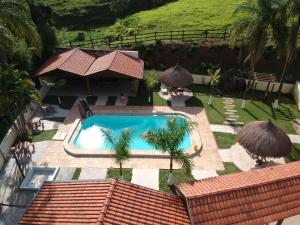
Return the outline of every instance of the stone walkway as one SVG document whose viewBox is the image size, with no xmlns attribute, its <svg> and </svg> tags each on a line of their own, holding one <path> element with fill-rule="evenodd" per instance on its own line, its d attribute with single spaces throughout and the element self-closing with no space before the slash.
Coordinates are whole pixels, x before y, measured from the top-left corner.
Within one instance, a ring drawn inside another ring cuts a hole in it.
<svg viewBox="0 0 300 225">
<path fill-rule="evenodd" d="M 159 169 L 133 169 L 132 172 L 132 178 L 131 183 L 137 184 L 146 187 L 151 188 L 157 190 L 159 190 Z"/>
<path fill-rule="evenodd" d="M 85 168 L 81 168 L 81 172 L 79 178 L 79 180 L 89 180 L 104 179 L 106 178 L 107 170 L 108 169 L 95 168 L 87 167 L 83 167 Z"/>
<path fill-rule="evenodd" d="M 192 170 L 192 174 L 195 179 L 197 180 L 204 179 L 212 177 L 214 177 L 218 176 L 218 175 L 215 170 Z"/>
<path fill-rule="evenodd" d="M 124 99 L 122 99 L 119 97 L 116 99 L 115 106 L 126 106 L 128 101 L 128 97 L 126 96 L 124 96 Z"/>
<path fill-rule="evenodd" d="M 255 169 L 256 164 L 255 160 L 254 160 L 250 157 L 242 146 L 238 144 L 236 144 L 231 147 L 231 149 L 223 149 L 219 150 L 219 153 L 223 162 L 233 162 L 237 167 L 243 171 L 248 171 L 252 169 Z M 284 158 L 275 159 L 271 158 L 268 158 L 269 163 L 268 164 L 272 165 L 281 164 L 285 164 L 285 162 Z"/>
<path fill-rule="evenodd" d="M 243 125 L 244 123 L 239 121 L 239 117 L 236 113 L 238 112 L 235 109 L 234 100 L 231 98 L 223 97 L 223 101 L 224 105 L 226 118 L 224 122 L 224 124 L 237 125 Z"/>
</svg>

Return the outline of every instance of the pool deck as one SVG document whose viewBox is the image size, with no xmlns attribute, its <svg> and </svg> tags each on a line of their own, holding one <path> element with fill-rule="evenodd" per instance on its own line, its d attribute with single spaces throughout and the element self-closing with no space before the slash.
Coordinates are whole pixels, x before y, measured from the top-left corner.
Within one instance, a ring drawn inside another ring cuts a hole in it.
<svg viewBox="0 0 300 225">
<path fill-rule="evenodd" d="M 207 116 L 204 109 L 197 107 L 179 107 L 157 106 L 103 106 L 97 105 L 93 107 L 94 113 L 125 112 L 173 112 L 180 111 L 189 114 L 197 124 L 197 128 L 199 132 L 203 146 L 200 154 L 193 156 L 193 160 L 195 165 L 195 169 L 208 170 L 223 170 L 224 168 L 223 163 L 219 154 L 217 145 L 212 132 L 211 132 Z M 40 158 L 39 165 L 67 167 L 81 167 L 79 168 L 90 167 L 102 168 L 119 167 L 114 163 L 114 159 L 109 157 L 76 157 L 69 154 L 64 150 L 64 141 L 53 141 L 45 150 Z M 140 157 L 138 158 L 132 158 L 123 164 L 125 168 L 149 169 L 169 169 L 169 160 L 164 158 L 158 158 Z M 58 133 L 67 133 L 71 128 L 76 119 L 80 118 L 77 106 L 77 103 L 75 103 L 69 113 L 62 125 L 59 126 Z M 179 166 L 175 164 L 175 170 Z"/>
</svg>

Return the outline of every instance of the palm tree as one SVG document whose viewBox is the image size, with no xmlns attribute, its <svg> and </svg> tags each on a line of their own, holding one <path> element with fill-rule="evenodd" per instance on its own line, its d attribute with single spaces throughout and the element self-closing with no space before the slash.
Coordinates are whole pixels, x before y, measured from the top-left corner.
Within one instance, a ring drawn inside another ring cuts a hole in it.
<svg viewBox="0 0 300 225">
<path fill-rule="evenodd" d="M 174 185 L 173 168 L 173 161 L 177 162 L 181 167 L 181 168 L 185 169 L 186 173 L 190 173 L 193 166 L 194 166 L 192 160 L 179 148 L 184 139 L 187 133 L 191 132 L 195 125 L 195 123 L 186 121 L 182 122 L 178 122 L 174 117 L 167 122 L 167 127 L 159 129 L 155 131 L 151 131 L 149 130 L 145 132 L 142 136 L 148 144 L 152 145 L 157 149 L 163 152 L 167 152 L 170 156 L 170 164 L 168 181 L 168 185 L 170 186 Z"/>
<path fill-rule="evenodd" d="M 250 61 L 250 65 L 251 71 L 248 80 L 249 80 L 245 91 L 243 101 L 242 108 L 244 108 L 246 104 L 246 96 L 248 91 L 251 87 L 251 83 L 255 70 L 256 65 L 262 56 L 263 55 L 268 38 L 268 30 L 276 19 L 278 11 L 277 5 L 279 4 L 281 0 L 246 0 L 239 5 L 235 10 L 234 15 L 239 15 L 233 25 L 233 30 L 231 34 L 231 44 L 234 45 L 240 42 L 241 37 L 242 38 L 242 42 L 249 50 L 249 55 L 246 57 L 245 62 Z"/>
<path fill-rule="evenodd" d="M 35 47 L 36 50 L 40 50 L 40 42 L 39 35 L 33 22 L 31 16 L 30 10 L 26 1 L 24 0 L 14 1 L 16 0 L 0 0 L 0 52 L 2 52 L 1 58 L 5 63 L 7 56 L 7 54 L 11 52 L 15 43 L 20 39 L 25 39 L 30 47 Z"/>
<path fill-rule="evenodd" d="M 130 152 L 131 137 L 132 133 L 131 130 L 127 129 L 122 130 L 122 131 L 119 137 L 114 136 L 111 130 L 108 130 L 102 129 L 102 132 L 106 142 L 112 146 L 112 150 L 115 154 L 114 155 L 115 161 L 118 165 L 119 163 L 120 174 L 121 178 L 123 175 L 123 170 L 122 172 L 124 160 L 125 161 L 129 160 Z"/>
<path fill-rule="evenodd" d="M 283 86 L 284 77 L 285 77 L 288 67 L 292 62 L 294 60 L 297 47 L 298 38 L 298 34 L 300 27 L 300 0 L 287 0 L 286 8 L 289 10 L 289 13 L 291 17 L 292 23 L 291 29 L 290 29 L 286 46 L 285 51 L 285 64 L 281 75 L 279 88 L 277 94 L 277 96 L 273 104 L 272 104 L 274 109 L 278 108 L 278 102 L 281 94 L 281 90 Z M 286 26 L 287 22 L 283 19 L 281 19 L 281 26 Z M 278 42 L 285 44 L 285 40 L 279 40 Z"/>
<path fill-rule="evenodd" d="M 144 78 L 145 83 L 149 91 L 149 96 L 148 101 L 151 102 L 151 90 L 153 90 L 158 84 L 159 83 L 158 78 L 156 72 L 152 71 L 153 72 L 149 72 Z"/>
<path fill-rule="evenodd" d="M 220 79 L 220 75 L 221 69 L 214 70 L 210 69 L 208 69 L 208 74 L 209 74 L 211 79 L 210 82 L 210 83 L 212 90 L 211 94 L 209 98 L 208 105 L 212 105 L 212 96 L 215 92 L 215 89 L 218 84 Z"/>
<path fill-rule="evenodd" d="M 11 65 L 4 65 L 0 70 L 0 106 L 0 115 L 4 117 L 6 122 L 8 126 L 12 126 L 12 128 L 15 132 L 20 140 L 23 141 L 31 140 L 31 135 L 26 123 L 25 119 L 24 114 L 28 109 L 31 103 L 40 104 L 39 94 L 36 88 L 34 83 L 26 72 L 17 70 Z"/>
</svg>

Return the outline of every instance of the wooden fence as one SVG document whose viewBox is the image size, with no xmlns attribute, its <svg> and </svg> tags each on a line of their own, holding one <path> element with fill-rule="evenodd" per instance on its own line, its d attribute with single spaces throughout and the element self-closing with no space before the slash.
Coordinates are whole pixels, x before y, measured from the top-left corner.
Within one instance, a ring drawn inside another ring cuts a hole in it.
<svg viewBox="0 0 300 225">
<path fill-rule="evenodd" d="M 59 47 L 68 48 L 72 48 L 77 47 L 89 49 L 104 48 L 108 48 L 110 49 L 142 44 L 151 44 L 157 41 L 163 41 L 172 43 L 175 42 L 190 42 L 204 40 L 221 40 L 226 41 L 229 37 L 231 31 L 227 28 L 217 30 L 173 30 L 165 32 L 159 32 L 155 31 L 150 33 L 146 33 L 137 35 L 121 36 L 114 38 L 97 38 L 85 37 L 85 41 L 73 41 L 69 40 L 64 42 L 59 45 Z"/>
</svg>

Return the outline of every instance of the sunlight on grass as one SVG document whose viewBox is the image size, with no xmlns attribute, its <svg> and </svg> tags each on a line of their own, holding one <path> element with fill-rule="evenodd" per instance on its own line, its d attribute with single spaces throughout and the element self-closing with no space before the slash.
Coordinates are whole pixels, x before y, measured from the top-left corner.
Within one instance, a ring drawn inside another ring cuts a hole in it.
<svg viewBox="0 0 300 225">
<path fill-rule="evenodd" d="M 57 131 L 57 129 L 51 129 L 53 130 L 49 130 L 43 131 L 40 133 L 32 136 L 32 141 L 35 142 L 39 142 L 44 141 L 51 140 L 56 133 Z"/>
<path fill-rule="evenodd" d="M 214 135 L 219 149 L 229 149 L 230 147 L 236 143 L 236 135 L 228 133 L 218 132 L 213 132 Z"/>
<path fill-rule="evenodd" d="M 120 174 L 120 170 L 117 168 L 108 168 L 107 172 L 107 176 L 105 177 L 110 178 L 116 178 L 121 179 L 125 181 L 130 182 L 132 178 L 132 169 L 123 169 L 123 178 L 121 178 Z"/>
<path fill-rule="evenodd" d="M 224 164 L 225 170 L 221 171 L 219 171 L 221 170 L 217 171 L 217 173 L 219 176 L 230 174 L 241 172 L 241 171 L 234 163 L 230 162 L 224 162 Z"/>
</svg>

